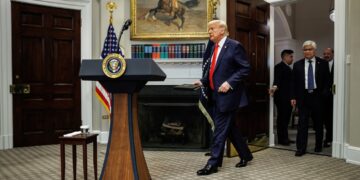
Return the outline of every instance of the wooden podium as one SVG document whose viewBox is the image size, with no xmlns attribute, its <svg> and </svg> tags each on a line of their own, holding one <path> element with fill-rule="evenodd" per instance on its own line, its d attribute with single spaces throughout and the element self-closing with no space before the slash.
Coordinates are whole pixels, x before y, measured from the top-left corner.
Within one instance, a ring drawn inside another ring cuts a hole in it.
<svg viewBox="0 0 360 180">
<path fill-rule="evenodd" d="M 138 93 L 145 85 L 147 81 L 162 81 L 166 78 L 166 74 L 162 71 L 152 59 L 126 59 L 126 71 L 124 75 L 116 79 L 108 78 L 102 71 L 102 60 L 83 60 L 80 69 L 80 76 L 82 80 L 99 81 L 109 92 L 113 94 L 112 99 L 111 119 L 109 137 L 103 166 L 100 178 L 105 180 L 112 179 L 116 180 L 123 179 L 147 180 L 151 178 L 143 153 L 138 127 L 138 121 L 137 117 L 138 113 L 137 102 Z"/>
</svg>

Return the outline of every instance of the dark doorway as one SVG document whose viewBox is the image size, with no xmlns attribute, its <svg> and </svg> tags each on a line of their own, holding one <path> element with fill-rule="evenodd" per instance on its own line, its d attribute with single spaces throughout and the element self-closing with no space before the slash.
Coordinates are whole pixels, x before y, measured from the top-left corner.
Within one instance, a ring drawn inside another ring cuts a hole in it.
<svg viewBox="0 0 360 180">
<path fill-rule="evenodd" d="M 322 0 L 318 1 L 304 0 L 301 1 L 284 3 L 280 6 L 275 6 L 274 9 L 274 57 L 275 55 L 274 64 L 275 65 L 281 62 L 280 52 L 285 49 L 290 49 L 294 50 L 294 63 L 304 57 L 302 46 L 305 41 L 310 39 L 316 42 L 317 46 L 316 56 L 325 59 L 323 55 L 326 48 L 334 46 L 334 23 L 329 17 L 329 12 L 334 6 L 333 1 Z M 314 152 L 315 146 L 315 136 L 314 123 L 310 117 L 308 127 L 307 153 L 311 153 L 332 156 L 332 142 L 323 144 L 322 152 Z M 296 141 L 299 116 L 298 109 L 293 109 L 288 128 L 289 139 Z M 279 144 L 277 136 L 277 120 L 278 114 L 276 105 L 274 103 L 274 123 L 275 147 L 278 148 L 296 151 L 296 143 L 292 143 L 289 145 Z M 323 121 L 332 122 L 333 107 L 332 98 L 325 98 L 322 107 L 324 108 Z M 321 34 L 308 30 L 302 27 L 315 27 Z M 324 123 L 324 137 L 323 141 L 327 140 L 327 130 L 332 128 L 327 128 Z M 334 72 L 331 67 L 330 71 Z M 284 19 L 281 17 L 288 17 Z"/>
<path fill-rule="evenodd" d="M 12 61 L 13 72 L 12 76 L 14 88 L 13 96 L 14 122 L 14 147 L 50 144 L 57 143 L 57 137 L 65 133 L 79 129 L 81 122 L 81 117 L 80 80 L 78 76 L 80 61 L 80 11 L 40 6 L 22 3 L 12 2 Z"/>
<path fill-rule="evenodd" d="M 262 0 L 227 0 L 227 22 L 229 29 L 230 37 L 237 40 L 242 43 L 248 54 L 251 66 L 251 72 L 247 82 L 247 89 L 249 97 L 249 105 L 238 112 L 236 124 L 244 135 L 248 137 L 249 141 L 260 135 L 268 135 L 269 129 L 269 98 L 268 94 L 269 80 L 268 54 L 269 44 L 269 28 L 267 24 L 269 17 L 269 4 Z"/>
</svg>

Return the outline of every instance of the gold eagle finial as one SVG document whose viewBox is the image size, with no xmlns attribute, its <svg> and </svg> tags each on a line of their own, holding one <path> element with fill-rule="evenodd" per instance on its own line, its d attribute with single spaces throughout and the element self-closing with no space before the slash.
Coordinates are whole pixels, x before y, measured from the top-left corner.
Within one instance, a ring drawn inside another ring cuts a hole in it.
<svg viewBox="0 0 360 180">
<path fill-rule="evenodd" d="M 106 8 L 110 13 L 110 23 L 112 23 L 113 18 L 112 14 L 113 12 L 117 7 L 116 3 L 112 1 L 109 1 L 108 3 L 107 1 Z"/>
</svg>

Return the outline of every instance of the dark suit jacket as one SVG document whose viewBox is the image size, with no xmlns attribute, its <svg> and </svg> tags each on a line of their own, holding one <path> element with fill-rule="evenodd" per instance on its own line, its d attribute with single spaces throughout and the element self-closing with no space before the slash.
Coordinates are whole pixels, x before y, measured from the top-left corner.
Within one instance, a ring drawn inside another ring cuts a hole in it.
<svg viewBox="0 0 360 180">
<path fill-rule="evenodd" d="M 330 84 L 331 84 L 331 88 L 333 84 L 333 81 L 334 81 L 334 62 L 333 63 L 332 67 L 331 67 L 331 71 L 330 71 Z M 334 61 L 334 60 L 333 60 Z"/>
<path fill-rule="evenodd" d="M 291 92 L 291 83 L 292 77 L 291 79 L 292 74 L 292 70 L 287 64 L 282 61 L 275 66 L 274 79 L 273 85 L 277 85 L 277 89 L 274 94 L 274 100 L 276 104 L 279 104 L 280 102 L 284 103 L 288 102 L 290 106 Z"/>
<path fill-rule="evenodd" d="M 333 61 L 333 65 L 331 66 L 330 75 L 330 84 L 329 82 L 330 85 L 330 89 L 334 83 L 334 67 L 335 63 Z"/>
<path fill-rule="evenodd" d="M 305 59 L 302 59 L 294 63 L 292 77 L 292 99 L 296 99 L 298 107 L 302 107 L 304 98 L 305 90 Z M 316 85 L 317 87 L 316 92 L 320 97 L 324 97 L 328 96 L 329 90 L 328 92 L 329 76 L 329 70 L 328 63 L 324 60 L 318 57 L 316 57 L 316 64 L 315 71 Z"/>
<path fill-rule="evenodd" d="M 231 111 L 236 109 L 240 106 L 244 106 L 248 104 L 244 88 L 243 81 L 248 75 L 250 71 L 250 65 L 247 58 L 246 53 L 242 45 L 237 41 L 227 38 L 224 44 L 218 57 L 216 65 L 213 76 L 214 87 L 215 89 L 213 93 L 211 93 L 212 97 L 215 101 L 221 112 Z M 227 81 L 232 88 L 226 93 L 218 93 L 217 91 L 221 85 L 221 84 Z M 206 87 L 209 87 L 209 73 L 206 73 L 201 80 L 202 84 Z M 207 67 L 210 68 L 210 66 Z"/>
<path fill-rule="evenodd" d="M 333 100 L 332 88 L 334 81 L 334 62 L 332 66 L 332 67 L 329 73 L 329 78 L 328 91 L 329 91 L 327 95 L 328 101 L 327 103 L 330 103 L 332 107 L 332 98 Z M 329 65 L 329 62 L 327 62 L 327 65 Z"/>
</svg>

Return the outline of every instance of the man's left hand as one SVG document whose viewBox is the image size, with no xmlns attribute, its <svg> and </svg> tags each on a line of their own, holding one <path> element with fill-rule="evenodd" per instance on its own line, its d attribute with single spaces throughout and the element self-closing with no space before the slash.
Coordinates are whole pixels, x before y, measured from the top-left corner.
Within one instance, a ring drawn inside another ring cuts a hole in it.
<svg viewBox="0 0 360 180">
<path fill-rule="evenodd" d="M 223 93 L 227 93 L 231 87 L 229 83 L 226 81 L 219 87 L 218 92 Z"/>
</svg>

